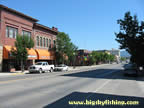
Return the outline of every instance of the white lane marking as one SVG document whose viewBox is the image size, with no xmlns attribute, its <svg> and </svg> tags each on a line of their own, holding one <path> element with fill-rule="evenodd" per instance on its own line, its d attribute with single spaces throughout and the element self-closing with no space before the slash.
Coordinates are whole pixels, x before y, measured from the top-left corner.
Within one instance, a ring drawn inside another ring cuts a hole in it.
<svg viewBox="0 0 144 108">
<path fill-rule="evenodd" d="M 111 81 L 113 81 L 109 79 L 109 80 L 103 83 L 100 87 L 93 91 L 93 92 L 97 92 L 101 89 L 107 84 Z M 104 74 L 105 76 L 114 72 L 116 72 L 120 70 L 115 70 Z"/>
<path fill-rule="evenodd" d="M 91 92 L 95 92 L 94 93 L 99 91 L 101 89 L 107 84 L 111 81 L 113 80 L 109 80 L 105 82 L 100 86 L 100 87 L 93 91 Z M 114 70 L 112 71 L 111 71 L 107 73 L 104 74 L 105 76 L 109 74 L 114 72 L 118 72 L 120 70 Z M 89 95 L 85 98 L 87 99 L 93 95 L 95 95 L 93 93 Z M 73 108 L 77 108 L 78 106 L 75 105 Z"/>
<path fill-rule="evenodd" d="M 110 80 L 106 81 L 105 83 L 102 83 L 104 84 L 100 86 L 100 87 L 93 91 L 93 92 L 97 92 L 110 82 L 112 80 Z"/>
</svg>

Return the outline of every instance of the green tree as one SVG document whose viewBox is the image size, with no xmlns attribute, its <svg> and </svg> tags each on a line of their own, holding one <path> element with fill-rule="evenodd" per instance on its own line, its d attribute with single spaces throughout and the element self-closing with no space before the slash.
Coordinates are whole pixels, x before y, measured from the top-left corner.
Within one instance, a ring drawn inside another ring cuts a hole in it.
<svg viewBox="0 0 144 108">
<path fill-rule="evenodd" d="M 95 52 L 93 51 L 92 53 L 88 55 L 89 59 L 89 64 L 91 65 L 96 64 Z"/>
<path fill-rule="evenodd" d="M 135 63 L 139 66 L 140 66 L 144 65 L 144 50 L 143 52 L 144 46 L 144 23 L 143 21 L 139 22 L 136 15 L 132 16 L 131 16 L 130 12 L 126 12 L 128 13 L 125 13 L 124 19 L 119 19 L 117 23 L 120 25 L 120 29 L 119 33 L 115 33 L 116 37 L 116 40 L 119 44 L 120 42 L 120 49 L 126 49 L 126 51 L 128 51 L 131 55 L 131 61 Z"/>
<path fill-rule="evenodd" d="M 21 69 L 23 73 L 24 69 L 24 61 L 25 63 L 28 57 L 28 54 L 27 49 L 30 49 L 34 47 L 34 43 L 33 39 L 28 37 L 29 36 L 24 36 L 18 35 L 16 38 L 15 45 L 16 49 L 13 48 L 12 50 L 12 54 L 15 59 L 21 63 Z"/>
<path fill-rule="evenodd" d="M 89 55 L 89 63 L 91 64 L 95 64 L 104 63 L 113 62 L 115 60 L 115 56 L 107 53 L 105 52 L 100 52 L 94 51 L 90 54 Z"/>
<path fill-rule="evenodd" d="M 109 56 L 111 55 L 105 52 L 103 52 L 102 55 L 102 60 L 105 64 L 106 63 L 109 61 Z"/>
<path fill-rule="evenodd" d="M 57 36 L 56 43 L 56 58 L 58 63 L 65 63 L 63 62 L 71 63 L 73 62 L 73 59 L 74 61 L 77 53 L 76 50 L 77 50 L 77 46 L 76 46 L 72 43 L 70 37 L 69 39 L 69 35 L 64 33 L 65 32 L 59 32 Z"/>
<path fill-rule="evenodd" d="M 110 54 L 109 57 L 109 59 L 107 59 L 111 62 L 114 62 L 116 58 L 115 57 L 114 55 Z"/>
<path fill-rule="evenodd" d="M 121 57 L 120 60 L 122 61 L 126 61 L 126 58 L 125 57 Z"/>
</svg>

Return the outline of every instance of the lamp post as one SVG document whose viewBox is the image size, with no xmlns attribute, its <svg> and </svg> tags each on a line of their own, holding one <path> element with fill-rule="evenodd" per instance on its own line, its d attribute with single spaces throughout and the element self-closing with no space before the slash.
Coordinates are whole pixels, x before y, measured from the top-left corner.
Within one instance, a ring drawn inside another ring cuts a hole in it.
<svg viewBox="0 0 144 108">
<path fill-rule="evenodd" d="M 73 68 L 75 68 L 75 63 L 76 55 L 75 57 L 76 53 L 74 51 L 73 53 L 74 58 L 73 63 Z"/>
</svg>

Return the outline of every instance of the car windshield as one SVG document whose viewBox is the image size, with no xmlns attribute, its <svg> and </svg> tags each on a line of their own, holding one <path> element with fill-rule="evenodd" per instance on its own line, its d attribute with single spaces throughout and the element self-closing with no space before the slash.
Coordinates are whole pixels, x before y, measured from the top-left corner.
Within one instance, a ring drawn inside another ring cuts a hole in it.
<svg viewBox="0 0 144 108">
<path fill-rule="evenodd" d="M 38 63 L 35 64 L 37 65 L 42 65 L 42 63 L 40 62 Z"/>
</svg>

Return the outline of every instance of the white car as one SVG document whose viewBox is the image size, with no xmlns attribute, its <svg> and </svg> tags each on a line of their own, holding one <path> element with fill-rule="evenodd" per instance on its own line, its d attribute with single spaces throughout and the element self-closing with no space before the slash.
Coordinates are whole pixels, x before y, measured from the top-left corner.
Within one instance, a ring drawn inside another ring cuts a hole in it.
<svg viewBox="0 0 144 108">
<path fill-rule="evenodd" d="M 43 72 L 49 72 L 47 71 L 53 72 L 54 69 L 54 65 L 49 65 L 48 62 L 37 62 L 36 64 L 29 67 L 29 73 L 36 72 L 42 73 Z"/>
<path fill-rule="evenodd" d="M 55 71 L 68 71 L 69 66 L 68 68 L 68 66 L 64 64 L 61 64 L 55 67 Z"/>
</svg>

